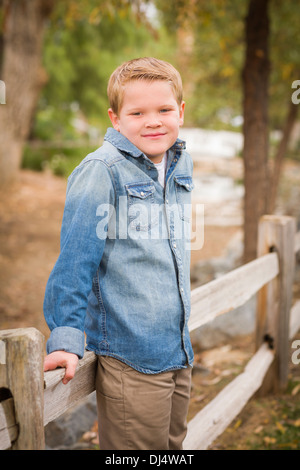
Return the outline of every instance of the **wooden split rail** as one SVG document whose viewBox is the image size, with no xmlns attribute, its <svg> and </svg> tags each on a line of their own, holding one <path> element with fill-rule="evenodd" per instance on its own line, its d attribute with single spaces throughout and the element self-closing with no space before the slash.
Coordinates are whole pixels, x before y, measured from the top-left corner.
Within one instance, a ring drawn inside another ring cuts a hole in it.
<svg viewBox="0 0 300 470">
<path fill-rule="evenodd" d="M 264 216 L 260 222 L 257 259 L 238 268 L 217 279 L 197 288 L 192 291 L 192 309 L 189 324 L 190 332 L 211 320 L 242 305 L 253 296 L 257 294 L 256 335 L 256 351 L 241 374 L 228 385 L 189 422 L 187 435 L 183 445 L 185 450 L 207 449 L 239 413 L 257 390 L 277 390 L 286 387 L 289 360 L 291 356 L 289 342 L 300 328 L 300 303 L 299 299 L 292 307 L 292 288 L 294 276 L 295 255 L 300 249 L 300 231 L 296 235 L 295 218 L 281 216 Z M 33 328 L 6 330 L 0 332 L 0 449 L 11 448 L 17 450 L 33 449 L 37 450 L 45 448 L 44 426 L 62 414 L 69 408 L 95 390 L 96 355 L 88 351 L 79 363 L 74 379 L 64 386 L 61 381 L 64 374 L 64 368 L 43 373 L 44 338 L 40 332 Z"/>
</svg>

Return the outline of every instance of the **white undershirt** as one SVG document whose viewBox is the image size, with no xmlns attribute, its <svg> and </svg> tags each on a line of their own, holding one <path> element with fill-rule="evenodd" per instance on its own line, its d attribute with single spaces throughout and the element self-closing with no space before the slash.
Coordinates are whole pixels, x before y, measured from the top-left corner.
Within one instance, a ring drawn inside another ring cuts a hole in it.
<svg viewBox="0 0 300 470">
<path fill-rule="evenodd" d="M 165 185 L 165 178 L 167 162 L 167 154 L 165 153 L 161 162 L 159 163 L 155 163 L 155 166 L 158 172 L 158 180 L 159 182 L 162 186 L 163 188 Z"/>
</svg>

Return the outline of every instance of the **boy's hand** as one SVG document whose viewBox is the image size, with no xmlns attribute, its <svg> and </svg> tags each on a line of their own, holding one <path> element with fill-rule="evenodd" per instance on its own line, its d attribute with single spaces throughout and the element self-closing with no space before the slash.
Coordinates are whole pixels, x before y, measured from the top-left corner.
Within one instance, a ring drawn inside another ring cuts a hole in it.
<svg viewBox="0 0 300 470">
<path fill-rule="evenodd" d="M 54 351 L 45 357 L 44 364 L 44 371 L 54 370 L 58 367 L 62 367 L 66 368 L 65 373 L 63 380 L 62 379 L 63 384 L 66 384 L 74 377 L 76 368 L 79 360 L 77 355 L 75 354 L 63 351 Z"/>
</svg>

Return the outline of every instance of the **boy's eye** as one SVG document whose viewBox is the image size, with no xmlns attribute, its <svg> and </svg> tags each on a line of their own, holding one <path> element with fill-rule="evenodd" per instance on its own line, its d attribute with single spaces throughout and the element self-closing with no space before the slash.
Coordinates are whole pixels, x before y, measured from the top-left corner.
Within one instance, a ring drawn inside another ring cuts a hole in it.
<svg viewBox="0 0 300 470">
<path fill-rule="evenodd" d="M 165 113 L 170 111 L 170 109 L 166 108 L 162 109 L 161 110 L 160 112 L 162 113 Z"/>
<path fill-rule="evenodd" d="M 132 115 L 134 116 L 138 116 L 142 114 L 141 112 L 133 112 Z"/>
</svg>

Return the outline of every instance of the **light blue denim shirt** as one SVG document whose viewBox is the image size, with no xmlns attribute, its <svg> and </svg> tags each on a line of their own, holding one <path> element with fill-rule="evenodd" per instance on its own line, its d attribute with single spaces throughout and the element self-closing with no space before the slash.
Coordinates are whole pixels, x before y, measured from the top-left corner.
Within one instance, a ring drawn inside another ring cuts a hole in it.
<svg viewBox="0 0 300 470">
<path fill-rule="evenodd" d="M 108 128 L 102 147 L 87 156 L 69 177 L 61 233 L 61 248 L 59 257 L 50 275 L 45 292 L 44 312 L 51 334 L 47 344 L 47 352 L 63 350 L 83 356 L 85 347 L 97 354 L 113 356 L 139 371 L 150 374 L 185 367 L 193 362 L 193 353 L 188 328 L 190 309 L 190 251 L 189 247 L 190 209 L 192 184 L 192 160 L 185 150 L 185 143 L 179 139 L 167 153 L 168 157 L 165 189 L 159 183 L 157 170 L 152 162 L 126 138 L 114 129 Z"/>
</svg>

